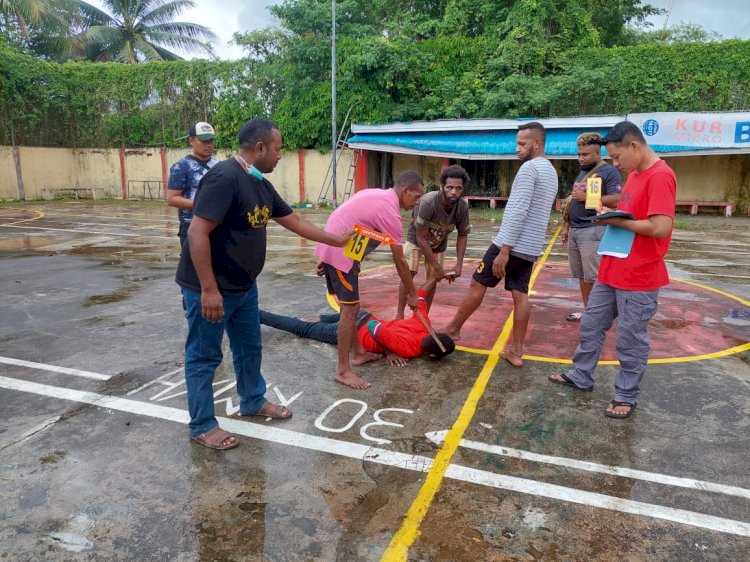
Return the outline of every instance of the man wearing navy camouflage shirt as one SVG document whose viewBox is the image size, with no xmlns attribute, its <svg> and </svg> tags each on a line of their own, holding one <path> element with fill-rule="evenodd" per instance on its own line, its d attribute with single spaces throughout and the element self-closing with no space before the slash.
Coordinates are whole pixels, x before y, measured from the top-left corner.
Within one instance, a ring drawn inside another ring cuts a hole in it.
<svg viewBox="0 0 750 562">
<path fill-rule="evenodd" d="M 215 132 L 212 126 L 204 121 L 192 124 L 189 128 L 188 142 L 191 148 L 191 153 L 175 163 L 170 170 L 166 199 L 168 205 L 177 207 L 180 224 L 178 233 L 181 245 L 184 245 L 192 217 L 193 200 L 200 181 L 207 171 L 219 161 L 213 157 Z"/>
</svg>

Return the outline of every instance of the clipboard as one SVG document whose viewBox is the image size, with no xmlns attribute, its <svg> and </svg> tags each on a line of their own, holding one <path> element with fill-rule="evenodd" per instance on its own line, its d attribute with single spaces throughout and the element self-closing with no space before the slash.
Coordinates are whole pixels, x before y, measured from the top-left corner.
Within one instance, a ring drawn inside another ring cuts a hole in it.
<svg viewBox="0 0 750 562">
<path fill-rule="evenodd" d="M 601 219 L 616 218 L 624 218 L 630 220 L 635 220 L 634 216 L 630 213 L 624 211 L 617 210 L 591 216 L 585 216 L 580 218 L 580 220 L 593 221 Z"/>
</svg>

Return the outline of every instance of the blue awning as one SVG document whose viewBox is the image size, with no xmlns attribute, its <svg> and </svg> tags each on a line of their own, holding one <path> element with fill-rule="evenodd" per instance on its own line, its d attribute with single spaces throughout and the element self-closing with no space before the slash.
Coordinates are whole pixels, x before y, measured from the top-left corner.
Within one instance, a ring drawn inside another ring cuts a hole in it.
<svg viewBox="0 0 750 562">
<path fill-rule="evenodd" d="M 576 139 L 582 132 L 598 132 L 603 135 L 617 122 L 627 119 L 641 126 L 651 147 L 657 152 L 666 156 L 713 155 L 750 153 L 750 112 L 708 114 L 662 113 L 537 119 L 545 126 L 547 133 L 546 154 L 555 159 L 573 159 L 577 157 Z M 350 148 L 385 152 L 473 160 L 515 159 L 515 140 L 519 124 L 529 119 L 462 119 L 368 125 L 352 124 L 353 136 L 348 139 Z"/>
<path fill-rule="evenodd" d="M 349 147 L 386 152 L 426 155 L 440 157 L 471 159 L 515 159 L 516 141 L 517 130 L 480 131 L 441 131 L 416 133 L 357 134 L 348 140 Z M 606 134 L 607 129 L 562 129 L 547 131 L 546 154 L 566 158 L 575 158 L 577 154 L 576 138 L 583 132 L 598 132 L 602 135 Z"/>
</svg>

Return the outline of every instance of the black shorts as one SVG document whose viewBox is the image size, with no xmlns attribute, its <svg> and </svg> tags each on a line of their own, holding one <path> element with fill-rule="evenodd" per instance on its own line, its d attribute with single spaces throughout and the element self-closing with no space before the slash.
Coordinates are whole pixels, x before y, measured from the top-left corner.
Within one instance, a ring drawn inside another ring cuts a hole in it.
<svg viewBox="0 0 750 562">
<path fill-rule="evenodd" d="M 509 291 L 514 290 L 527 294 L 534 263 L 510 254 L 508 262 L 506 266 L 505 283 L 505 289 Z M 487 287 L 496 287 L 501 279 L 496 277 L 492 271 L 493 262 L 500 252 L 500 248 L 493 244 L 491 244 L 473 275 L 473 279 L 479 283 Z"/>
<path fill-rule="evenodd" d="M 358 278 L 360 271 L 360 266 L 359 262 L 355 261 L 350 271 L 345 273 L 326 263 L 322 263 L 327 286 L 328 294 L 335 294 L 340 304 L 359 304 L 358 283 Z"/>
</svg>

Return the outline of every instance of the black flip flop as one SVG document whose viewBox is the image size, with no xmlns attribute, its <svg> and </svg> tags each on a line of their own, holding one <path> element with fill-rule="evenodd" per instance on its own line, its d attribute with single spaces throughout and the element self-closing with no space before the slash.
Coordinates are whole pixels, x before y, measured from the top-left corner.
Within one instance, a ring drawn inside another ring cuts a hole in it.
<svg viewBox="0 0 750 562">
<path fill-rule="evenodd" d="M 551 374 L 548 378 L 549 381 L 553 383 L 571 387 L 577 390 L 585 392 L 592 392 L 594 387 L 585 388 L 579 387 L 570 379 L 564 374 L 558 375 L 565 380 L 560 381 L 560 380 L 553 379 Z"/>
<path fill-rule="evenodd" d="M 626 406 L 631 408 L 627 413 L 623 414 L 619 414 L 605 410 L 605 415 L 610 418 L 623 419 L 628 418 L 635 410 L 637 406 L 637 402 L 631 403 L 614 400 L 611 400 L 609 404 L 613 407 L 622 407 Z"/>
</svg>

